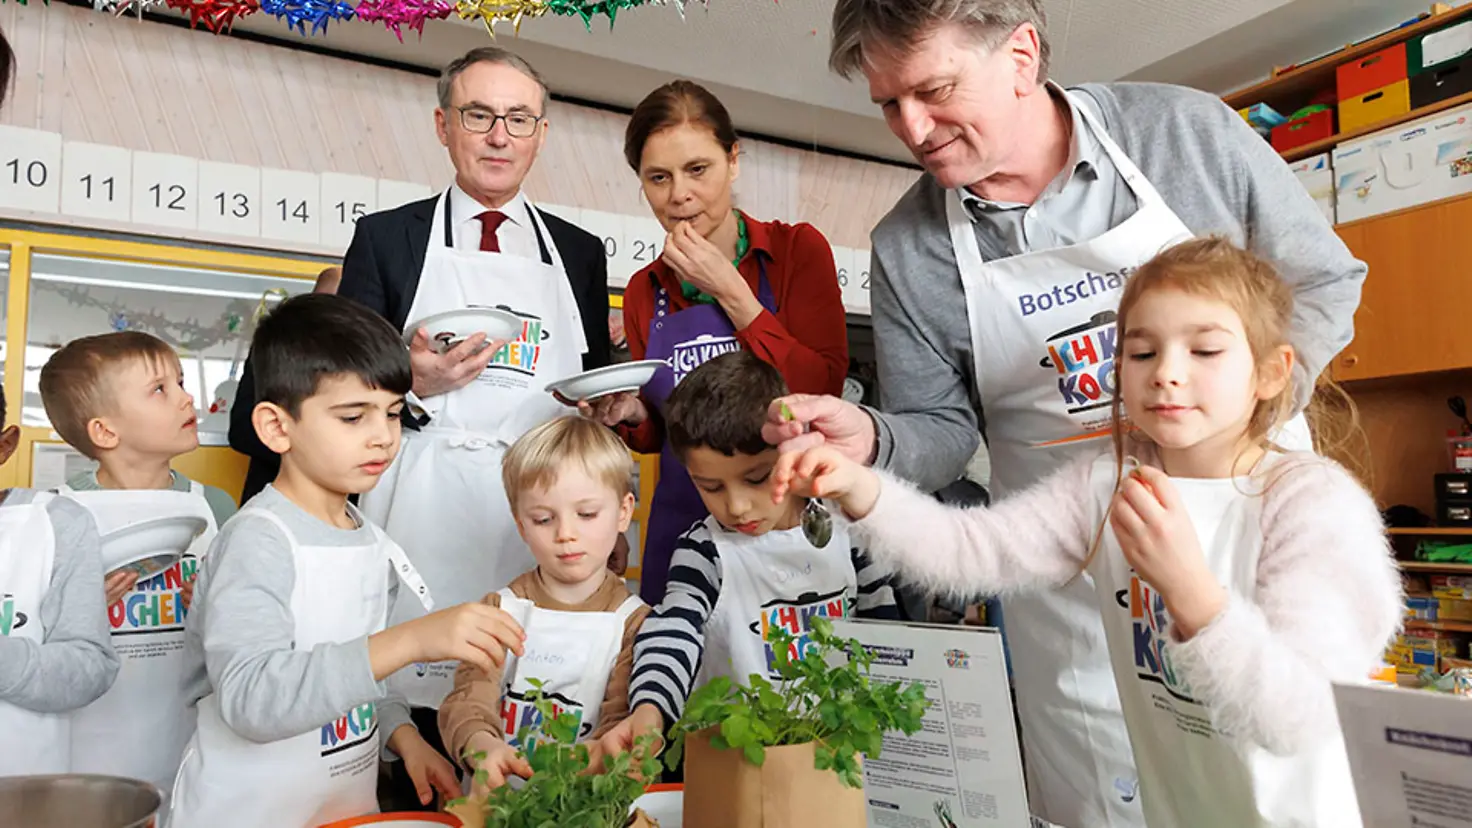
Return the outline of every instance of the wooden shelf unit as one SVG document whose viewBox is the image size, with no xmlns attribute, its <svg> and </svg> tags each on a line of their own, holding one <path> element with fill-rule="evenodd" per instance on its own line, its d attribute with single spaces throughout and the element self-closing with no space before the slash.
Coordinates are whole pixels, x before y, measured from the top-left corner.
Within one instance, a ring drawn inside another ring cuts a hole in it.
<svg viewBox="0 0 1472 828">
<path fill-rule="evenodd" d="M 1422 572 L 1446 574 L 1472 574 L 1472 564 L 1454 563 L 1435 563 L 1419 561 L 1411 561 L 1399 560 L 1398 564 L 1402 570 L 1410 572 Z"/>
<path fill-rule="evenodd" d="M 1266 80 L 1223 96 L 1223 101 L 1235 111 L 1258 103 L 1265 103 L 1286 117 L 1307 103 L 1318 91 L 1335 88 L 1337 67 L 1472 15 L 1472 2 L 1465 2 L 1460 6 L 1352 46 L 1280 73 Z M 1472 103 L 1472 93 L 1437 102 L 1388 119 L 1366 125 L 1281 153 L 1285 160 L 1291 162 L 1327 151 L 1344 142 L 1467 103 Z"/>
<path fill-rule="evenodd" d="M 1432 15 L 1414 24 L 1402 27 L 1288 70 L 1256 84 L 1224 95 L 1224 100 L 1234 111 L 1261 101 L 1274 106 L 1274 101 L 1299 97 L 1308 98 L 1320 89 L 1332 87 L 1335 83 L 1336 69 L 1339 65 L 1371 54 L 1472 15 L 1472 2 L 1466 2 L 1442 14 Z"/>
<path fill-rule="evenodd" d="M 1472 528 L 1425 527 L 1420 528 L 1391 528 L 1387 530 L 1390 535 L 1395 536 L 1459 536 L 1472 538 Z"/>
<path fill-rule="evenodd" d="M 1449 632 L 1472 632 L 1472 623 L 1452 621 L 1427 621 L 1415 619 L 1407 619 L 1404 624 L 1408 633 L 1417 630 L 1429 630 Z"/>
</svg>

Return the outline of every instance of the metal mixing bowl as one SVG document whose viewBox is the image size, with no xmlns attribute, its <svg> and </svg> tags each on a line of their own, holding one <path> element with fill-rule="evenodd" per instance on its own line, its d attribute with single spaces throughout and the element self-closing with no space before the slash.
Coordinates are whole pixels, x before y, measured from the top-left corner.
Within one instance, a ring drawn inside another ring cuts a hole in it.
<svg viewBox="0 0 1472 828">
<path fill-rule="evenodd" d="M 155 786 L 138 780 L 96 775 L 65 774 L 44 776 L 0 777 L 0 826 L 23 828 L 154 828 L 156 815 L 161 807 L 162 795 Z"/>
</svg>

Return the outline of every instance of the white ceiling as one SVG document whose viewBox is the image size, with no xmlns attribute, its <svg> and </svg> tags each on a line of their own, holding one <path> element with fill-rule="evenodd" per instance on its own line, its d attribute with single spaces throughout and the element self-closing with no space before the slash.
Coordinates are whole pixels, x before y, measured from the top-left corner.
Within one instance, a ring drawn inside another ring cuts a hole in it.
<svg viewBox="0 0 1472 828">
<path fill-rule="evenodd" d="M 672 5 L 653 5 L 620 14 L 611 31 L 604 19 L 587 30 L 579 19 L 549 18 L 526 20 L 517 39 L 509 26 L 498 27 L 499 40 L 534 62 L 556 93 L 629 109 L 650 89 L 676 76 L 707 83 L 728 104 L 739 129 L 906 162 L 909 156 L 885 128 L 862 82 L 846 82 L 828 72 L 826 65 L 832 0 L 709 0 L 709 10 L 690 0 L 683 20 Z M 1045 0 L 1053 46 L 1053 76 L 1063 84 L 1124 79 L 1179 82 L 1222 93 L 1264 76 L 1272 65 L 1300 61 L 1401 22 L 1426 9 L 1428 0 Z M 480 23 L 449 21 L 429 24 L 422 40 L 409 33 L 404 44 L 382 29 L 360 23 L 334 27 L 328 36 L 308 43 L 425 67 L 436 66 L 487 39 Z M 282 23 L 257 15 L 238 24 L 236 29 L 281 36 Z"/>
</svg>

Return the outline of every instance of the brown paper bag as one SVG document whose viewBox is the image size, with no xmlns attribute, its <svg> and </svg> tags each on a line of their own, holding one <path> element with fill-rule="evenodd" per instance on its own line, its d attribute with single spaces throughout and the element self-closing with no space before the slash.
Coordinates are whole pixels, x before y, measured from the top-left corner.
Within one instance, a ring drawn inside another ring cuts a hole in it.
<svg viewBox="0 0 1472 828">
<path fill-rule="evenodd" d="M 817 824 L 829 828 L 866 828 L 866 808 L 863 790 L 844 787 L 835 773 L 814 768 L 814 744 L 766 748 L 764 766 L 757 767 L 748 763 L 740 750 L 716 750 L 709 742 L 714 729 L 687 736 L 685 747 L 683 824 L 700 828 L 808 828 Z"/>
</svg>

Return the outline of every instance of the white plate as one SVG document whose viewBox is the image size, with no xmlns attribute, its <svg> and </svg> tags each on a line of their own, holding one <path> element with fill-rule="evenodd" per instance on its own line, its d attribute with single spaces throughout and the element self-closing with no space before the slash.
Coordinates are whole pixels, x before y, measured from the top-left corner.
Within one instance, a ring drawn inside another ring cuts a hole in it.
<svg viewBox="0 0 1472 828">
<path fill-rule="evenodd" d="M 511 312 L 494 308 L 465 308 L 434 314 L 407 326 L 404 335 L 404 340 L 407 344 L 421 327 L 427 329 L 431 342 L 431 347 L 441 353 L 447 351 L 475 333 L 484 333 L 489 340 L 515 340 L 522 330 L 523 320 Z"/>
<path fill-rule="evenodd" d="M 125 569 L 135 571 L 140 579 L 150 578 L 176 563 L 197 537 L 204 532 L 208 524 L 204 518 L 190 515 L 155 518 L 133 523 L 101 537 L 101 551 L 105 571 L 109 573 Z"/>
<path fill-rule="evenodd" d="M 551 383 L 545 389 L 550 392 L 555 392 L 570 400 L 589 400 L 615 393 L 635 391 L 650 381 L 657 369 L 665 364 L 658 360 L 641 360 L 602 367 Z"/>
<path fill-rule="evenodd" d="M 633 807 L 641 809 L 650 817 L 658 822 L 659 828 L 682 828 L 683 808 L 683 791 L 660 791 L 646 793 L 636 800 Z"/>
</svg>

